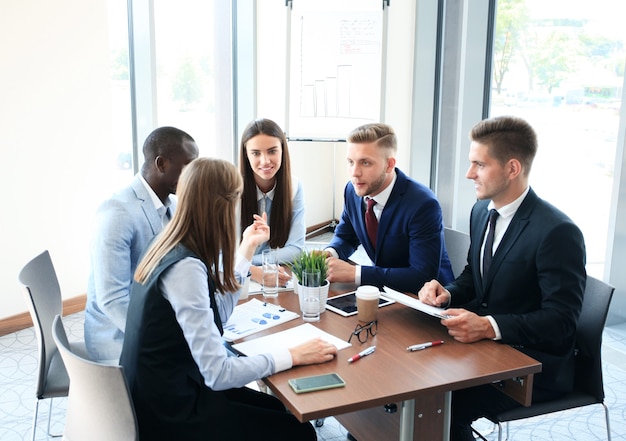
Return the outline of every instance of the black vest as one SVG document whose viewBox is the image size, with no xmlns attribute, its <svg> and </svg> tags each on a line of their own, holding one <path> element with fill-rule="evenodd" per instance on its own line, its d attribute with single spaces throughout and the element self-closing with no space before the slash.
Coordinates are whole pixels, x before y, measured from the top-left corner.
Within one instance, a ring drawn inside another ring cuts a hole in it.
<svg viewBox="0 0 626 441">
<path fill-rule="evenodd" d="M 214 392 L 205 385 L 204 380 L 193 358 L 171 305 L 163 296 L 159 288 L 159 280 L 164 271 L 177 262 L 187 257 L 196 257 L 193 253 L 183 246 L 179 245 L 164 257 L 145 285 L 134 282 L 132 286 L 123 347 L 120 362 L 124 369 L 133 398 L 142 439 L 157 439 L 168 438 L 170 434 L 175 439 L 181 436 L 181 426 L 192 430 L 194 423 L 206 425 L 206 421 L 198 418 L 209 409 L 199 409 L 216 406 L 220 400 L 219 393 Z M 222 325 L 214 299 L 214 286 L 209 277 L 208 283 L 211 303 L 214 313 L 216 324 L 222 333 Z"/>
</svg>

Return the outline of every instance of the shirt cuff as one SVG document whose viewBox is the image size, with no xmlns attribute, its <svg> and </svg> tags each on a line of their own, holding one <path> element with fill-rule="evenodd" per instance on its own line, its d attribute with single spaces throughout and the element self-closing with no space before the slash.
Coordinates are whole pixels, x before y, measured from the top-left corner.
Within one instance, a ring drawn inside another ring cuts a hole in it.
<svg viewBox="0 0 626 441">
<path fill-rule="evenodd" d="M 489 315 L 485 317 L 489 320 L 494 331 L 496 336 L 492 339 L 495 341 L 503 339 L 502 338 L 500 330 L 498 325 L 494 318 L 490 315 Z"/>
<path fill-rule="evenodd" d="M 293 361 L 290 353 L 288 349 L 277 349 L 269 353 L 273 357 L 275 366 L 275 373 L 290 369 L 293 365 Z"/>
<path fill-rule="evenodd" d="M 362 266 L 360 265 L 355 265 L 355 284 L 358 286 L 362 285 L 361 284 L 361 270 Z"/>
<path fill-rule="evenodd" d="M 339 258 L 339 256 L 337 252 L 334 248 L 330 247 L 328 247 L 324 249 L 326 250 L 324 251 L 328 251 L 333 257 L 338 258 Z"/>
<path fill-rule="evenodd" d="M 235 272 L 235 276 L 238 280 L 238 283 L 241 284 L 245 283 L 246 278 L 249 277 L 249 271 L 251 263 L 247 258 L 238 252 L 236 252 L 235 260 L 235 266 L 234 270 Z"/>
</svg>

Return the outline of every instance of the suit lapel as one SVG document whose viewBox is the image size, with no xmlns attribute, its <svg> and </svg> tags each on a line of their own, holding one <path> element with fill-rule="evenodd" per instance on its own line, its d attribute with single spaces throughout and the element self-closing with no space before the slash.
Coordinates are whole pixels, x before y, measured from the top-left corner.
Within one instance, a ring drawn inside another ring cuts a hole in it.
<svg viewBox="0 0 626 441">
<path fill-rule="evenodd" d="M 377 241 L 379 244 L 383 242 L 386 234 L 390 227 L 394 218 L 395 211 L 397 210 L 400 205 L 407 188 L 408 182 L 406 176 L 403 172 L 396 168 L 396 181 L 379 220 L 377 237 Z"/>
<path fill-rule="evenodd" d="M 490 272 L 486 277 L 484 284 L 484 290 L 487 295 L 493 279 L 493 275 L 497 273 L 502 263 L 514 245 L 516 244 L 522 233 L 529 224 L 529 217 L 537 202 L 538 198 L 531 188 L 529 192 L 513 217 L 493 257 Z"/>
<path fill-rule="evenodd" d="M 158 213 L 155 208 L 150 195 L 138 176 L 137 176 L 131 184 L 132 187 L 138 200 L 142 201 L 141 206 L 144 213 L 154 235 L 160 232 L 162 228 L 162 221 Z"/>
</svg>

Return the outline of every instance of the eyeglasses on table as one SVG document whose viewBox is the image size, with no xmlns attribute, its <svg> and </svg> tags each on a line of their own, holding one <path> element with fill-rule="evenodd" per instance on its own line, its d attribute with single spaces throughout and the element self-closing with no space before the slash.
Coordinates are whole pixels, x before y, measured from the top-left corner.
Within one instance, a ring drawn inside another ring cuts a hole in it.
<svg viewBox="0 0 626 441">
<path fill-rule="evenodd" d="M 373 337 L 376 335 L 378 327 L 378 322 L 379 321 L 375 320 L 363 325 L 359 323 L 355 328 L 348 340 L 350 344 L 352 337 L 356 336 L 359 342 L 363 343 L 367 342 L 370 335 Z"/>
</svg>

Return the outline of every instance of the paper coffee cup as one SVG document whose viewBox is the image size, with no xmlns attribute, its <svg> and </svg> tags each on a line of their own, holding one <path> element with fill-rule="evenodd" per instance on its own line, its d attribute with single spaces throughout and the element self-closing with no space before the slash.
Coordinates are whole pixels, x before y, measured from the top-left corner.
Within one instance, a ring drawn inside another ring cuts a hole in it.
<svg viewBox="0 0 626 441">
<path fill-rule="evenodd" d="M 378 306 L 379 306 L 380 291 L 377 287 L 365 285 L 359 287 L 356 292 L 357 314 L 358 320 L 362 322 L 370 322 L 377 319 Z"/>
</svg>

